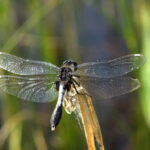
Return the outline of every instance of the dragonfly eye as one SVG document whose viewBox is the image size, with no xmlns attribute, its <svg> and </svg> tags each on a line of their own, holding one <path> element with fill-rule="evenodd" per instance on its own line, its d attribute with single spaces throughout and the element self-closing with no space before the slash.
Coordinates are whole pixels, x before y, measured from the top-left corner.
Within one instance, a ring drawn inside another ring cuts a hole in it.
<svg viewBox="0 0 150 150">
<path fill-rule="evenodd" d="M 66 61 L 63 61 L 63 65 L 67 64 L 71 61 L 68 60 L 64 60 Z"/>
<path fill-rule="evenodd" d="M 74 67 L 74 71 L 78 70 L 77 69 L 77 63 L 75 62 L 73 62 Z"/>
<path fill-rule="evenodd" d="M 63 63 L 63 65 L 69 65 L 74 64 L 72 65 L 77 66 L 77 63 L 75 61 L 71 60 L 65 60 Z"/>
</svg>

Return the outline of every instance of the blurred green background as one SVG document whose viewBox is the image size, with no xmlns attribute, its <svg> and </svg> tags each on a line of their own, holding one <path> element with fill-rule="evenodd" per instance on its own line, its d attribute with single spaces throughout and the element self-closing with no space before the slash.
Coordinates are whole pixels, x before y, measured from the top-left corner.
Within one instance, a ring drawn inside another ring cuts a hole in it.
<svg viewBox="0 0 150 150">
<path fill-rule="evenodd" d="M 48 61 L 60 66 L 63 60 L 72 59 L 80 63 L 95 60 L 106 60 L 133 53 L 143 53 L 146 57 L 147 61 L 145 65 L 133 75 L 140 79 L 142 86 L 138 91 L 122 96 L 118 97 L 113 101 L 99 101 L 96 108 L 98 117 L 101 125 L 104 141 L 105 148 L 108 150 L 149 150 L 150 148 L 150 86 L 150 1 L 146 0 L 79 0 L 0 0 L 0 51 L 6 52 L 28 59 Z M 5 150 L 35 150 L 83 150 L 87 148 L 83 130 L 81 130 L 74 115 L 68 115 L 64 110 L 62 119 L 55 132 L 50 132 L 49 120 L 56 101 L 49 104 L 39 104 L 20 100 L 4 93 L 0 93 L 0 149 Z M 1 74 L 5 73 L 0 70 Z"/>
</svg>

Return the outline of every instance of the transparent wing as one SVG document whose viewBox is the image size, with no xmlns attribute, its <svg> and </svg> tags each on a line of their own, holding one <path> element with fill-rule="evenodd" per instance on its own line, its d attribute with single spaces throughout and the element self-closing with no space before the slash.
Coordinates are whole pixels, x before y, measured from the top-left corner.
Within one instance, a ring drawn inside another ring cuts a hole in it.
<svg viewBox="0 0 150 150">
<path fill-rule="evenodd" d="M 54 87 L 54 79 L 52 79 L 45 77 L 34 77 L 36 78 L 21 77 L 5 75 L 1 75 L 3 76 L 0 76 L 0 90 L 4 91 L 5 92 L 18 97 L 24 100 L 28 100 L 36 102 L 49 102 L 55 100 L 57 96 L 57 92 Z"/>
<path fill-rule="evenodd" d="M 58 69 L 58 67 L 50 63 L 39 61 L 25 60 L 19 57 L 2 52 L 0 52 L 0 68 L 1 68 L 10 72 L 15 73 L 13 74 L 24 75 L 33 75 L 50 74 L 57 74 L 58 72 L 59 67 Z"/>
<path fill-rule="evenodd" d="M 129 55 L 115 59 L 105 62 L 97 62 L 85 63 L 78 65 L 78 70 L 73 74 L 80 76 L 98 77 L 103 78 L 111 78 L 124 75 L 134 70 L 139 68 L 140 66 L 144 64 L 145 60 L 145 57 L 143 55 L 139 54 L 131 54 L 133 55 Z"/>
<path fill-rule="evenodd" d="M 80 79 L 80 83 L 87 91 L 91 96 L 96 96 L 101 99 L 106 99 L 121 95 L 131 92 L 139 88 L 140 87 L 140 83 L 138 79 L 134 79 L 126 76 L 121 76 L 123 77 L 111 78 L 99 78 L 85 77 L 81 77 Z"/>
</svg>

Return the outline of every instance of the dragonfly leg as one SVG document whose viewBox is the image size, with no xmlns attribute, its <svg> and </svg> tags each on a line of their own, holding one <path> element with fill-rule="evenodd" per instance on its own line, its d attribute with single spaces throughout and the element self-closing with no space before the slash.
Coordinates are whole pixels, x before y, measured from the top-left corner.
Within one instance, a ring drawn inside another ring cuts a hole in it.
<svg viewBox="0 0 150 150">
<path fill-rule="evenodd" d="M 80 78 L 80 76 L 78 75 L 72 75 L 75 77 Z"/>
<path fill-rule="evenodd" d="M 75 90 L 77 94 L 82 95 L 86 95 L 92 97 L 87 93 L 82 93 L 78 92 L 78 91 L 75 84 L 74 85 L 74 82 L 79 86 L 80 88 L 80 85 L 77 81 L 73 79 L 73 82 L 72 82 Z"/>
<path fill-rule="evenodd" d="M 74 84 L 76 83 L 75 80 L 73 79 L 74 82 L 72 82 L 73 86 L 77 94 L 79 94 L 79 93 L 76 87 L 76 85 Z M 77 84 L 77 85 L 79 85 Z M 74 82 L 75 82 L 75 83 Z"/>
<path fill-rule="evenodd" d="M 78 86 L 79 87 L 80 87 L 80 83 L 79 83 L 74 79 L 72 77 L 72 79 Z M 74 83 L 73 82 L 73 84 L 74 84 Z"/>
</svg>

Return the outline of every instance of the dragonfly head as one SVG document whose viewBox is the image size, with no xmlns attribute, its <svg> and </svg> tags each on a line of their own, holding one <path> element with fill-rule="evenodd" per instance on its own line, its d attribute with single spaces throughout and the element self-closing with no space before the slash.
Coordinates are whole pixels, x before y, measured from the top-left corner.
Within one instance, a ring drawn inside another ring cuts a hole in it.
<svg viewBox="0 0 150 150">
<path fill-rule="evenodd" d="M 76 71 L 77 69 L 77 63 L 75 61 L 71 60 L 65 60 L 63 63 L 63 67 L 69 67 L 72 71 Z"/>
<path fill-rule="evenodd" d="M 77 63 L 74 61 L 70 60 L 66 60 L 65 62 L 64 60 L 62 67 L 60 67 L 58 76 L 58 80 L 61 81 L 65 81 L 66 83 L 71 82 L 72 78 L 72 72 L 76 71 L 77 69 Z"/>
</svg>

